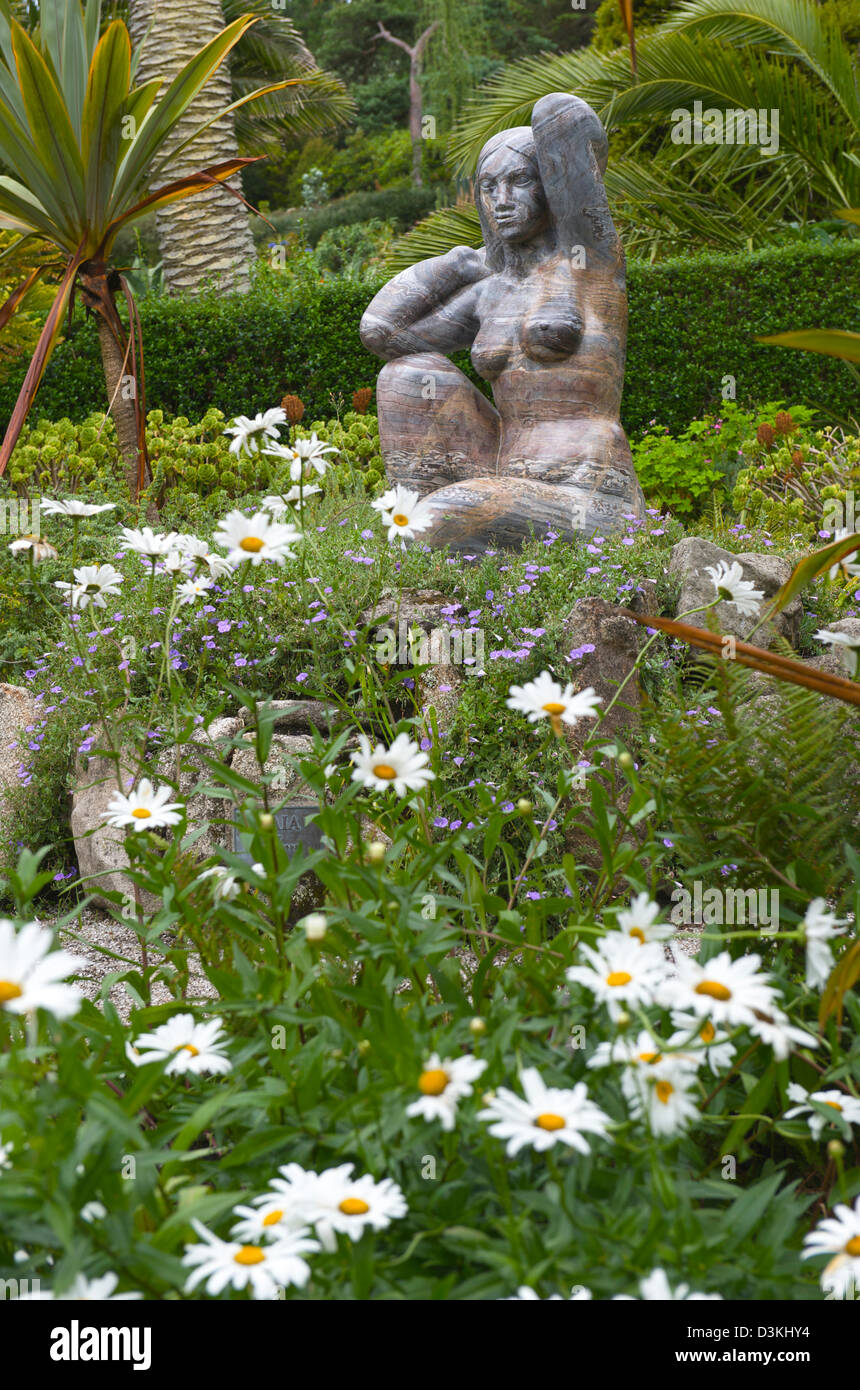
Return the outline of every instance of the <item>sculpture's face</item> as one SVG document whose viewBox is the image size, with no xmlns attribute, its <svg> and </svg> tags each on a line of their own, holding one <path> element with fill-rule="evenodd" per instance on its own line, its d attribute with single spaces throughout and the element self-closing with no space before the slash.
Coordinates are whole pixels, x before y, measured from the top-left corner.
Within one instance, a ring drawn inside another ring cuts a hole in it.
<svg viewBox="0 0 860 1390">
<path fill-rule="evenodd" d="M 482 165 L 478 182 L 478 196 L 495 224 L 502 239 L 512 243 L 527 242 L 547 227 L 549 214 L 543 188 L 532 161 L 503 146 L 489 156 Z"/>
</svg>

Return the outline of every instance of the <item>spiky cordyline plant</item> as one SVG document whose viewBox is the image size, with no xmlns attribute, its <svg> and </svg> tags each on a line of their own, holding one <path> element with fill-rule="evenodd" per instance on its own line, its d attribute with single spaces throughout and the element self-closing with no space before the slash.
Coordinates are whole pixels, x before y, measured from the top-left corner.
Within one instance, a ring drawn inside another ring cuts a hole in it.
<svg viewBox="0 0 860 1390">
<path fill-rule="evenodd" d="M 131 42 L 125 24 L 114 20 L 100 37 L 100 0 L 87 0 L 83 11 L 78 0 L 42 0 L 39 33 L 34 40 L 13 16 L 8 0 L 0 0 L 0 164 L 16 174 L 0 176 L 0 227 L 49 242 L 62 257 L 63 275 L 0 448 L 0 475 L 4 470 L 28 413 L 75 290 L 96 317 L 107 387 L 130 485 L 136 496 L 145 482 L 141 355 L 135 308 L 126 282 L 110 265 L 111 249 L 120 230 L 146 212 L 202 191 L 234 174 L 249 160 L 240 158 L 207 167 L 148 191 L 159 178 L 165 141 L 198 92 L 255 20 L 251 15 L 235 20 L 193 57 L 161 94 L 158 79 L 135 87 Z M 0 309 L 0 331 L 15 311 L 27 286 L 45 270 L 42 264 Z M 270 86 L 245 96 L 197 128 L 183 144 L 188 146 L 212 121 L 276 88 Z M 126 297 L 131 331 L 127 333 L 117 308 L 117 295 Z"/>
</svg>

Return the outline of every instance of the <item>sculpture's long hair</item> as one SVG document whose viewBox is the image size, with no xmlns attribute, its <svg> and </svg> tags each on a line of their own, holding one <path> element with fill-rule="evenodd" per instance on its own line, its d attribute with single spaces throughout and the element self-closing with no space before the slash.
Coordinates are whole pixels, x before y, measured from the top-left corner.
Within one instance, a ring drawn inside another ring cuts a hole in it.
<svg viewBox="0 0 860 1390">
<path fill-rule="evenodd" d="M 610 260 L 623 270 L 623 253 L 609 210 L 602 176 L 607 165 L 608 139 L 602 123 L 590 106 L 579 98 L 563 93 L 552 93 L 535 104 L 531 126 L 516 127 L 496 134 L 483 146 L 476 165 L 475 196 L 489 267 L 496 272 L 504 268 L 504 244 L 490 212 L 484 206 L 479 187 L 481 170 L 487 158 L 501 148 L 507 148 L 532 164 L 542 187 L 559 247 L 568 251 L 579 245 L 601 260 Z"/>
</svg>

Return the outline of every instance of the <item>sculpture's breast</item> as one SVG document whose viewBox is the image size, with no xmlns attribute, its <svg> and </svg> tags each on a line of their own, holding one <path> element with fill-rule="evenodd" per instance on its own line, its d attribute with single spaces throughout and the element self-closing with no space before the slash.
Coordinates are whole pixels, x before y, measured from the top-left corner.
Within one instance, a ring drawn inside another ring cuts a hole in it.
<svg viewBox="0 0 860 1390">
<path fill-rule="evenodd" d="M 580 346 L 584 326 L 582 316 L 569 298 L 564 297 L 539 305 L 523 323 L 521 339 L 523 353 L 536 362 L 560 362 L 574 355 Z"/>
</svg>

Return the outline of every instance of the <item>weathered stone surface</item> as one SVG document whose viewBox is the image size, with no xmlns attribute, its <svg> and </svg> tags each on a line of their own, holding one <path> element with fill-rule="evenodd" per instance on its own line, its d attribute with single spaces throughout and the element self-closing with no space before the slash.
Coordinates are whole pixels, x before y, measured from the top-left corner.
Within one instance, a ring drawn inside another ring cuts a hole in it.
<svg viewBox="0 0 860 1390">
<path fill-rule="evenodd" d="M 336 706 L 330 706 L 315 700 L 287 700 L 271 700 L 268 705 L 275 713 L 273 728 L 278 732 L 290 734 L 305 734 L 314 728 L 323 733 L 329 732 L 342 715 Z M 254 722 L 250 711 L 243 710 L 241 716 L 243 726 L 248 727 Z"/>
<path fill-rule="evenodd" d="M 70 823 L 80 878 L 88 881 L 82 886 L 101 903 L 108 903 L 105 892 L 115 892 L 132 902 L 136 901 L 135 886 L 127 872 L 129 863 L 124 844 L 125 831 L 107 826 L 101 818 L 112 797 L 119 789 L 116 761 L 100 754 L 80 755 L 75 763 L 75 778 L 72 790 Z M 124 791 L 128 789 L 137 773 L 138 765 L 131 750 L 121 749 L 120 774 Z M 145 911 L 154 911 L 159 904 L 153 895 L 141 892 L 140 901 Z"/>
<path fill-rule="evenodd" d="M 692 609 L 701 607 L 713 600 L 715 592 L 711 577 L 705 571 L 723 561 L 729 564 L 738 561 L 743 571 L 743 577 L 764 593 L 763 610 L 790 576 L 792 567 L 789 562 L 777 556 L 749 552 L 735 555 L 700 537 L 686 537 L 672 548 L 668 574 L 681 579 L 681 590 L 677 610 L 679 616 Z M 757 645 L 767 648 L 772 645 L 776 634 L 793 644 L 797 642 L 803 606 L 796 596 L 774 619 L 757 630 L 752 640 Z M 713 611 L 722 632 L 747 640 L 759 620 L 757 616 L 741 614 L 734 604 L 721 602 Z M 688 620 L 693 626 L 706 626 L 704 614 L 696 614 Z"/>
<path fill-rule="evenodd" d="M 420 534 L 432 545 L 481 554 L 489 544 L 516 546 L 549 528 L 566 538 L 623 528 L 630 513 L 644 517 L 644 500 L 619 418 L 627 328 L 625 257 L 610 214 L 602 179 L 608 155 L 607 136 L 596 113 L 577 96 L 552 92 L 534 104 L 531 127 L 517 127 L 493 136 L 480 152 L 476 176 L 476 201 L 485 244 L 480 250 L 461 246 L 402 271 L 377 294 L 362 319 L 361 336 L 366 348 L 387 361 L 376 384 L 381 446 L 390 481 L 418 491 L 432 509 L 431 526 Z M 470 348 L 473 367 L 492 384 L 495 406 L 443 354 Z"/>
<path fill-rule="evenodd" d="M 565 655 L 572 651 L 581 653 L 560 676 L 571 680 L 575 688 L 582 689 L 591 686 L 602 699 L 601 710 L 607 710 L 622 684 L 632 671 L 638 654 L 642 629 L 610 603 L 598 596 L 579 599 L 563 623 Z M 623 740 L 638 726 L 641 697 L 638 676 L 634 673 L 627 682 L 613 707 L 604 716 L 600 725 L 600 737 L 610 739 L 617 736 Z M 571 747 L 578 753 L 595 728 L 595 721 L 587 720 L 564 729 Z"/>
<path fill-rule="evenodd" d="M 312 740 L 306 736 L 275 734 L 262 772 L 276 779 L 271 795 L 272 802 L 277 805 L 286 800 L 285 811 L 295 807 L 297 820 L 304 821 L 311 810 L 319 806 L 319 796 L 304 780 L 294 763 L 313 753 Z M 324 888 L 315 873 L 309 871 L 300 877 L 294 891 L 288 921 L 293 924 L 320 906 L 324 899 Z M 240 775 L 251 780 L 258 780 L 262 773 L 253 748 L 235 750 L 231 766 Z M 234 849 L 233 832 L 230 831 L 230 850 Z"/>
<path fill-rule="evenodd" d="M 26 760 L 26 726 L 36 723 L 36 706 L 32 696 L 25 688 L 0 682 L 0 854 L 5 859 L 11 849 L 11 833 L 7 834 L 8 818 L 7 793 L 20 786 L 19 769 Z"/>
<path fill-rule="evenodd" d="M 214 775 L 203 760 L 208 757 L 230 763 L 233 755 L 232 743 L 244 730 L 242 718 L 226 715 L 194 731 L 190 741 L 181 746 L 162 750 L 156 759 L 155 776 L 169 779 L 178 784 L 176 799 L 185 803 L 188 825 L 192 828 L 208 820 L 210 826 L 195 843 L 194 852 L 197 858 L 202 859 L 216 853 L 222 847 L 232 847 L 232 830 L 222 822 L 231 820 L 231 802 L 193 791 L 200 784 L 214 784 Z"/>
<path fill-rule="evenodd" d="M 483 634 L 453 621 L 461 612 L 461 605 L 437 590 L 405 590 L 401 596 L 385 590 L 374 607 L 361 615 L 361 622 L 368 626 L 376 625 L 376 641 L 380 644 L 390 644 L 397 663 L 405 671 L 411 668 L 411 661 L 427 666 L 418 679 L 418 696 L 430 732 L 429 713 L 431 706 L 435 711 L 437 729 L 443 737 L 450 729 L 461 695 L 465 666 L 479 669 L 483 658 Z"/>
</svg>

